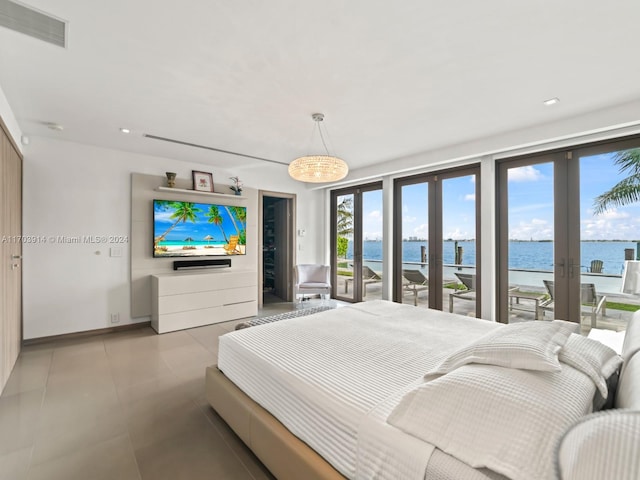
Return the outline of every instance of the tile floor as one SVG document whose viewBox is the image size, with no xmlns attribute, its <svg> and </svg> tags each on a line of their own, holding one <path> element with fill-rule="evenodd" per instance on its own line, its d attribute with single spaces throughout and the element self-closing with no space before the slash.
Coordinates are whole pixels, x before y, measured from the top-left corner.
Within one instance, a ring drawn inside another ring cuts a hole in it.
<svg viewBox="0 0 640 480">
<path fill-rule="evenodd" d="M 149 328 L 76 339 L 61 340 L 24 347 L 0 400 L 0 480 L 92 480 L 235 479 L 260 480 L 273 478 L 267 470 L 233 433 L 205 401 L 204 368 L 217 362 L 217 337 L 234 329 L 235 321 L 159 335 Z M 294 304 L 272 303 L 260 310 L 261 317 L 295 309 Z M 313 300 L 297 307 L 313 306 Z"/>
</svg>

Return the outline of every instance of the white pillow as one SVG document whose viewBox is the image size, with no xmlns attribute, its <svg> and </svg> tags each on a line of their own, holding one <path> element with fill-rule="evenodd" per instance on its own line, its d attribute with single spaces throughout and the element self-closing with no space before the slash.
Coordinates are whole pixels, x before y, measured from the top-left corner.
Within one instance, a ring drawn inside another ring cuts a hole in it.
<svg viewBox="0 0 640 480">
<path fill-rule="evenodd" d="M 558 354 L 559 361 L 581 371 L 592 379 L 602 397 L 599 404 L 594 404 L 595 409 L 601 408 L 608 396 L 608 388 L 607 381 L 614 373 L 618 371 L 624 360 L 611 348 L 598 341 L 587 338 L 576 334 L 572 334 Z"/>
<path fill-rule="evenodd" d="M 506 325 L 495 329 L 484 335 L 472 343 L 453 353 L 443 360 L 437 367 L 426 374 L 425 378 L 450 372 L 463 365 L 473 363 L 494 365 L 518 369 L 545 371 L 560 371 L 561 367 L 558 360 L 558 353 L 564 345 L 571 334 L 579 328 L 578 324 L 559 320 L 555 320 L 551 322 L 533 321 Z"/>
</svg>

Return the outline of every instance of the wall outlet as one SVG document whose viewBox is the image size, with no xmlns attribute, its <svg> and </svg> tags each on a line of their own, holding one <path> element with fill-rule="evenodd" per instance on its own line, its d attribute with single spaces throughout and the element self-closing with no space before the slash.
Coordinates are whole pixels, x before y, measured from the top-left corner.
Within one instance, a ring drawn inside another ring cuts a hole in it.
<svg viewBox="0 0 640 480">
<path fill-rule="evenodd" d="M 111 323 L 119 323 L 120 319 L 119 317 L 119 313 L 113 313 L 110 315 Z"/>
</svg>

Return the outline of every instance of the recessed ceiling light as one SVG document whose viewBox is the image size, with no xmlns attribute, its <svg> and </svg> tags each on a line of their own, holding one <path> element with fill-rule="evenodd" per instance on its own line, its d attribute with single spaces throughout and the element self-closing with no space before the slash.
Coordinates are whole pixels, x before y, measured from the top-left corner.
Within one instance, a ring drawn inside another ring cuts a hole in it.
<svg viewBox="0 0 640 480">
<path fill-rule="evenodd" d="M 128 134 L 132 131 L 131 130 L 127 128 L 120 128 L 121 133 Z"/>
<path fill-rule="evenodd" d="M 559 99 L 556 97 L 549 99 L 544 101 L 543 104 L 546 106 L 550 106 L 559 103 Z"/>
</svg>

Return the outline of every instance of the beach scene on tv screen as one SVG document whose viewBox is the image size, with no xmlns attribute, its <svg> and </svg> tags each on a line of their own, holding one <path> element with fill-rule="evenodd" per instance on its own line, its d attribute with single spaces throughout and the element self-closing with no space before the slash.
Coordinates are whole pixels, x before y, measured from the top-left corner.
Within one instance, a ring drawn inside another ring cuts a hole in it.
<svg viewBox="0 0 640 480">
<path fill-rule="evenodd" d="M 246 207 L 160 200 L 154 200 L 153 207 L 154 238 L 153 251 L 154 257 L 168 257 L 224 255 L 244 255 L 246 251 Z"/>
</svg>

